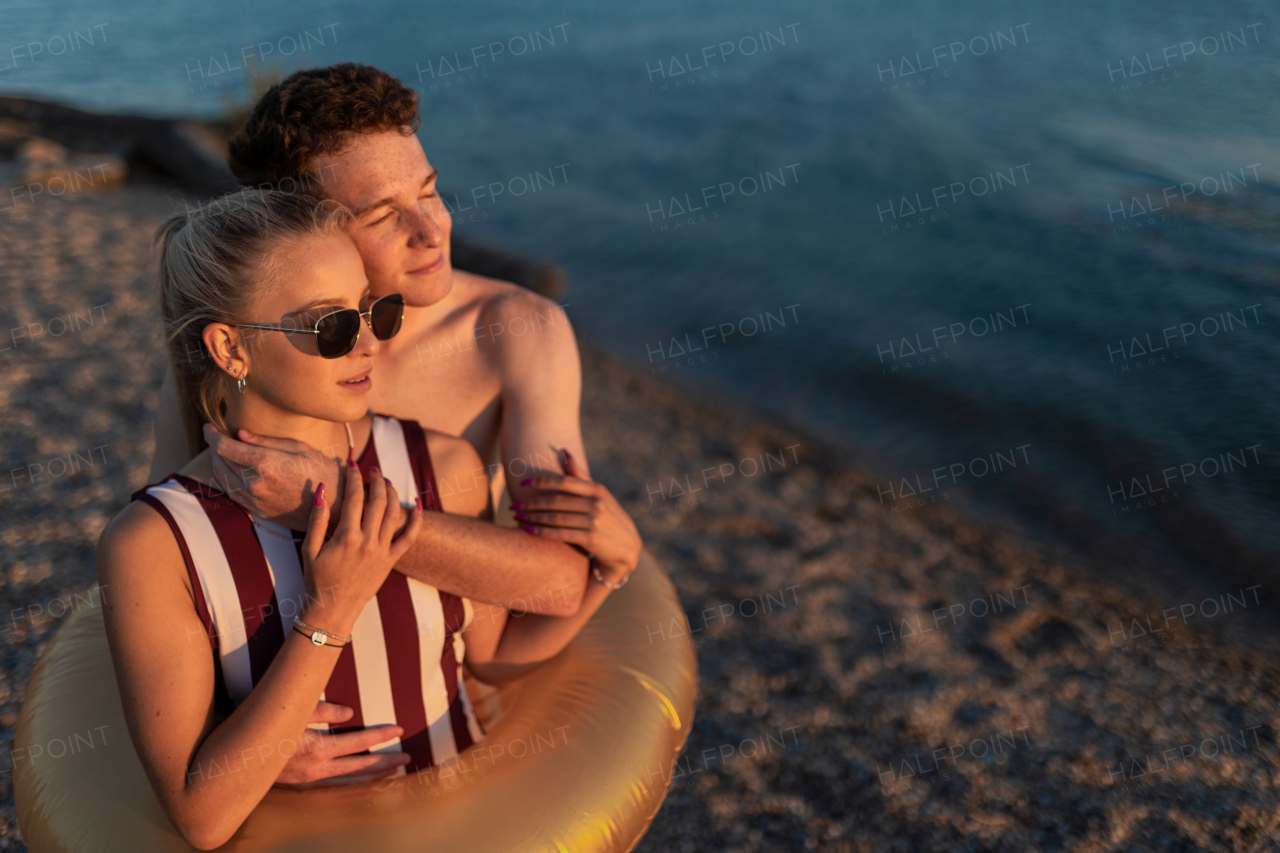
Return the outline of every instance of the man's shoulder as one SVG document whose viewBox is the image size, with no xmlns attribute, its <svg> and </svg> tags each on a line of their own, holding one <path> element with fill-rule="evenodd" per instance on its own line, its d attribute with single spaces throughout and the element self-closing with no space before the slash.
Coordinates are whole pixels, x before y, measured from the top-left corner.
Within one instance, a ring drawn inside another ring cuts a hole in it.
<svg viewBox="0 0 1280 853">
<path fill-rule="evenodd" d="M 522 342 L 538 340 L 542 346 L 555 346 L 573 341 L 572 328 L 562 306 L 550 299 L 518 285 L 469 273 L 458 272 L 455 284 L 463 301 L 472 306 L 475 312 L 477 336 L 500 347 L 504 345 L 519 347 Z"/>
<path fill-rule="evenodd" d="M 509 319 L 521 315 L 542 314 L 545 318 L 553 313 L 563 316 L 563 311 L 558 303 L 524 287 L 508 282 L 462 271 L 455 271 L 455 285 L 463 302 L 474 305 L 483 319 L 494 320 Z"/>
</svg>

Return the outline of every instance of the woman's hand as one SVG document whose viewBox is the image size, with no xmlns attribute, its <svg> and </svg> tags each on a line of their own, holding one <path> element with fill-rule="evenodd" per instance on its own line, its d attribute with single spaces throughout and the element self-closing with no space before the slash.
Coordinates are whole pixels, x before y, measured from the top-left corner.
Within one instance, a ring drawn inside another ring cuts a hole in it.
<svg viewBox="0 0 1280 853">
<path fill-rule="evenodd" d="M 330 515 L 323 484 L 315 492 L 312 512 L 302 549 L 303 564 L 308 596 L 302 619 L 313 626 L 340 636 L 346 636 L 365 605 L 377 592 L 391 570 L 412 544 L 422 525 L 423 509 L 417 498 L 407 526 L 401 534 L 405 516 L 394 487 L 374 468 L 370 481 L 367 503 L 363 501 L 364 489 L 358 467 L 352 462 L 347 473 L 341 518 L 331 539 L 324 541 Z"/>
<path fill-rule="evenodd" d="M 404 730 L 398 726 L 378 726 L 359 731 L 337 734 L 306 728 L 300 735 L 298 747 L 275 782 L 276 786 L 294 789 L 348 785 L 390 777 L 411 760 L 409 753 L 398 752 L 362 755 L 358 754 L 388 740 L 402 736 Z M 342 724 L 353 716 L 352 708 L 321 700 L 308 723 Z"/>
<path fill-rule="evenodd" d="M 636 567 L 643 544 L 633 521 L 608 490 L 585 475 L 566 448 L 562 452 L 565 475 L 543 475 L 523 480 L 520 484 L 538 489 L 541 494 L 511 505 L 517 520 L 529 533 L 577 545 L 596 558 L 602 575 L 611 582 L 618 582 Z"/>
<path fill-rule="evenodd" d="M 238 430 L 239 441 L 227 436 L 211 424 L 205 424 L 204 436 L 213 451 L 211 460 L 215 479 L 233 500 L 258 517 L 277 522 L 294 530 L 306 529 L 311 508 L 306 506 L 305 495 L 319 490 L 319 484 L 326 484 L 329 494 L 341 494 L 344 483 L 342 467 L 332 458 L 301 441 L 261 437 L 244 430 Z"/>
</svg>

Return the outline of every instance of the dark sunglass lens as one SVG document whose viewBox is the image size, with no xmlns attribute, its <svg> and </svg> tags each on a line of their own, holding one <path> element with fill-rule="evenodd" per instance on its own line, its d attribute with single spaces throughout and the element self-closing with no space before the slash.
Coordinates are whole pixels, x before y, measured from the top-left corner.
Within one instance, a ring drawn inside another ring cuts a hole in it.
<svg viewBox="0 0 1280 853">
<path fill-rule="evenodd" d="M 347 354 L 355 347 L 360 325 L 360 314 L 354 309 L 344 309 L 325 316 L 318 322 L 316 339 L 318 354 L 325 358 L 337 358 Z"/>
<path fill-rule="evenodd" d="M 390 294 L 375 301 L 370 310 L 370 326 L 375 336 L 380 340 L 387 340 L 395 336 L 401 328 L 404 303 L 401 294 Z"/>
</svg>

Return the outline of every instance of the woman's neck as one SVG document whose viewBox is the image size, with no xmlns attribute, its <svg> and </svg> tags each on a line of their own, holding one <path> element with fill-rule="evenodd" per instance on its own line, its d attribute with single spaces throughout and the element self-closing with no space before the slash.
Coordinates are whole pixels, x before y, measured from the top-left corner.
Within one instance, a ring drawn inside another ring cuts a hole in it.
<svg viewBox="0 0 1280 853">
<path fill-rule="evenodd" d="M 254 397 L 246 396 L 229 407 L 226 422 L 232 438 L 239 438 L 238 431 L 243 429 L 257 436 L 296 440 L 315 448 L 327 456 L 345 458 L 349 444 L 347 427 L 340 423 L 282 410 Z M 362 450 L 365 415 L 348 423 L 355 436 L 356 452 Z"/>
</svg>

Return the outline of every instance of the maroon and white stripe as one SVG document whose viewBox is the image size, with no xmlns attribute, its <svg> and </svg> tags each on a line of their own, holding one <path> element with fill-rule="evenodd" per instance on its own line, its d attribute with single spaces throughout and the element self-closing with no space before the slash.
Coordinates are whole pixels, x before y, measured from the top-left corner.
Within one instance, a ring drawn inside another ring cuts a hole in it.
<svg viewBox="0 0 1280 853">
<path fill-rule="evenodd" d="M 393 571 L 356 620 L 350 644 L 343 648 L 322 698 L 354 708 L 353 718 L 334 731 L 350 731 L 378 725 L 399 725 L 404 736 L 375 746 L 371 752 L 409 752 L 408 771 L 441 764 L 484 737 L 461 681 L 465 644 L 460 632 L 473 618 L 470 602 Z M 224 494 L 179 474 L 134 495 L 162 513 L 180 543 L 196 593 L 196 602 L 218 660 L 219 693 L 238 706 L 265 673 L 306 602 L 300 549 L 293 540 L 302 536 L 275 523 L 254 520 Z M 371 438 L 359 461 L 365 481 L 375 466 L 392 482 L 407 507 L 417 495 L 428 510 L 442 510 L 424 433 L 418 423 L 374 416 Z"/>
</svg>

